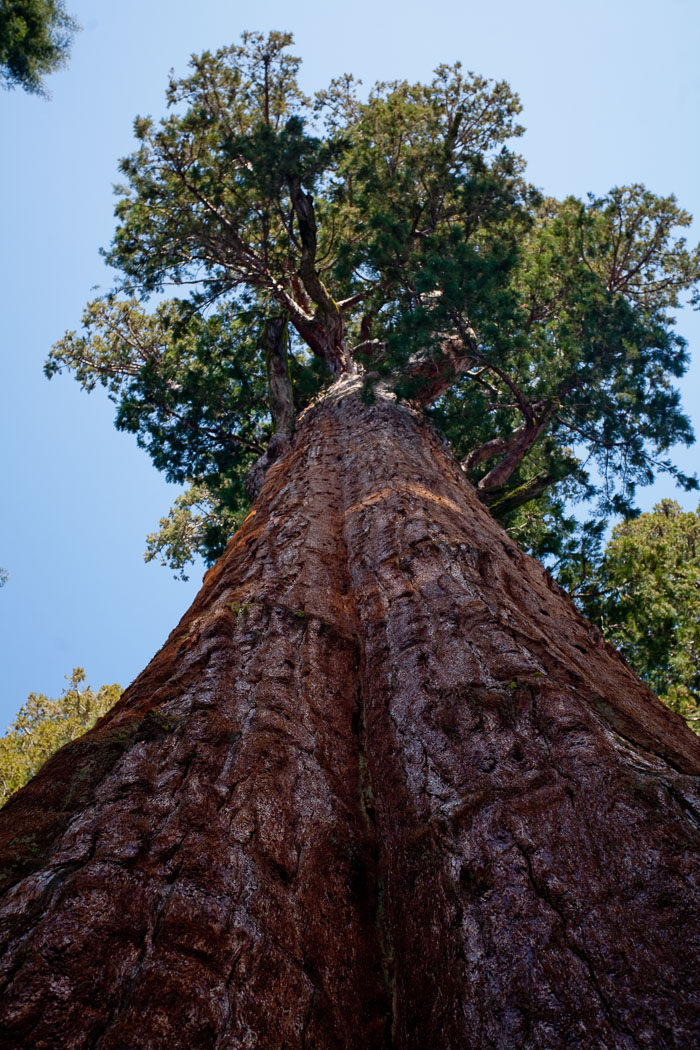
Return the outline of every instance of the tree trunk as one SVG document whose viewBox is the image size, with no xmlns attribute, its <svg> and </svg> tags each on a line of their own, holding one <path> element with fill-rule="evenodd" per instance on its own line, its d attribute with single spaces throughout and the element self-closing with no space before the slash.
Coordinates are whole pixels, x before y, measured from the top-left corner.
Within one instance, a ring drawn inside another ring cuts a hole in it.
<svg viewBox="0 0 700 1050">
<path fill-rule="evenodd" d="M 523 555 L 489 516 L 439 438 L 417 415 L 385 398 L 367 406 L 357 394 L 358 380 L 346 377 L 300 420 L 290 451 L 271 467 L 258 502 L 161 651 L 92 733 L 62 749 L 0 813 L 3 876 L 0 1041 L 3 1047 L 72 1050 L 455 1050 L 692 1048 L 698 1045 L 698 931 L 694 851 L 698 838 L 699 740 L 639 682 L 535 561 Z"/>
</svg>

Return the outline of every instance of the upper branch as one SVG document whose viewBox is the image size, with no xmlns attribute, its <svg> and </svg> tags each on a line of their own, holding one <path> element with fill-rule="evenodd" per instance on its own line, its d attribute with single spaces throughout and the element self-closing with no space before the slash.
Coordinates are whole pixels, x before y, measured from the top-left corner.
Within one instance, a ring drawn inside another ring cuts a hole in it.
<svg viewBox="0 0 700 1050">
<path fill-rule="evenodd" d="M 292 384 L 289 372 L 287 345 L 287 315 L 267 318 L 260 337 L 260 344 L 265 351 L 268 386 L 268 400 L 274 431 L 267 448 L 249 470 L 245 484 L 247 492 L 251 499 L 256 497 L 262 486 L 267 470 L 288 449 L 294 429 L 295 419 Z"/>
<path fill-rule="evenodd" d="M 352 370 L 352 361 L 343 343 L 344 325 L 340 310 L 320 279 L 316 267 L 317 245 L 317 227 L 311 195 L 304 191 L 298 176 L 292 175 L 288 180 L 290 195 L 299 228 L 302 246 L 299 273 L 305 289 L 316 308 L 313 320 L 299 324 L 296 318 L 292 317 L 294 325 L 313 351 L 324 358 L 335 376 Z"/>
</svg>

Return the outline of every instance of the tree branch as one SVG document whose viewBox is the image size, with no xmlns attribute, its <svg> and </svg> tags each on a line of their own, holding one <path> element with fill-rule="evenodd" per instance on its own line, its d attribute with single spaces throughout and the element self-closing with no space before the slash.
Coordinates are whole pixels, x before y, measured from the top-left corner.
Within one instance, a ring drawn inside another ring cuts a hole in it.
<svg viewBox="0 0 700 1050">
<path fill-rule="evenodd" d="M 413 400 L 425 406 L 430 405 L 447 391 L 454 383 L 457 377 L 469 368 L 478 352 L 475 335 L 472 329 L 465 328 L 466 340 L 462 334 L 449 337 L 441 342 L 441 353 L 439 357 L 433 357 L 426 354 L 415 355 L 408 363 L 405 374 L 421 383 L 420 389 L 413 395 Z"/>
<path fill-rule="evenodd" d="M 499 519 L 522 505 L 531 501 L 539 496 L 556 481 L 561 480 L 558 476 L 548 473 L 538 473 L 535 477 L 507 492 L 478 492 L 479 497 L 489 508 L 492 514 Z"/>
<path fill-rule="evenodd" d="M 375 285 L 366 289 L 336 303 L 337 308 L 341 313 L 345 310 L 362 302 L 374 289 Z"/>
<path fill-rule="evenodd" d="M 294 325 L 313 351 L 324 357 L 331 371 L 336 376 L 352 370 L 352 361 L 343 344 L 344 325 L 339 308 L 326 289 L 316 270 L 317 236 L 312 197 L 303 190 L 298 175 L 288 177 L 290 196 L 299 227 L 302 246 L 299 273 L 307 293 L 317 307 L 312 322 L 299 324 L 293 316 Z"/>
<path fill-rule="evenodd" d="M 529 419 L 510 437 L 508 450 L 499 463 L 480 480 L 477 487 L 482 492 L 502 487 L 515 471 L 549 424 L 559 404 L 557 400 L 534 406 L 528 406 Z"/>
<path fill-rule="evenodd" d="M 294 429 L 295 417 L 292 386 L 289 371 L 287 347 L 287 328 L 288 318 L 283 315 L 266 320 L 260 342 L 265 351 L 268 382 L 269 406 L 274 428 L 274 434 L 287 439 L 291 439 Z"/>
<path fill-rule="evenodd" d="M 233 247 L 236 258 L 236 267 L 225 261 L 221 265 L 226 269 L 243 270 L 244 279 L 268 287 L 277 301 L 288 312 L 297 330 L 302 334 L 302 329 L 313 321 L 278 280 L 274 278 L 262 259 L 252 246 L 243 240 L 234 224 L 190 181 L 181 165 L 172 156 L 171 161 L 173 169 L 184 186 L 203 207 L 214 216 L 226 231 L 226 237 Z"/>
<path fill-rule="evenodd" d="M 484 462 L 496 455 L 504 455 L 517 441 L 525 428 L 524 424 L 507 437 L 498 437 L 490 440 L 468 454 L 460 463 L 463 470 L 467 471 L 474 470 Z"/>
<path fill-rule="evenodd" d="M 274 429 L 267 448 L 249 470 L 245 483 L 246 491 L 253 500 L 261 490 L 268 468 L 288 450 L 294 429 L 295 417 L 292 386 L 289 371 L 287 344 L 288 315 L 281 315 L 266 320 L 260 339 L 260 343 L 265 352 L 268 383 L 269 407 Z"/>
</svg>

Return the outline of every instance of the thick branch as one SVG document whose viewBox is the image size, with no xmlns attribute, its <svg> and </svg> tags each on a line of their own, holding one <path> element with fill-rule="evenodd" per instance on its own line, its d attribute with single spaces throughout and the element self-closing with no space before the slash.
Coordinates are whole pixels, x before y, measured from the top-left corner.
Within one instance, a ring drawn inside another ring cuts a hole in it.
<svg viewBox="0 0 700 1050">
<path fill-rule="evenodd" d="M 498 437 L 490 440 L 468 454 L 461 462 L 461 467 L 466 471 L 474 470 L 484 462 L 496 455 L 503 456 L 517 441 L 525 428 L 524 424 L 507 437 Z"/>
<path fill-rule="evenodd" d="M 252 500 L 261 489 L 268 468 L 287 450 L 294 430 L 295 416 L 287 350 L 287 314 L 267 319 L 260 338 L 260 343 L 265 352 L 268 383 L 268 402 L 273 424 L 273 433 L 267 448 L 250 469 L 246 479 L 246 489 Z"/>
<path fill-rule="evenodd" d="M 546 428 L 558 406 L 558 402 L 548 402 L 541 406 L 537 415 L 534 409 L 530 409 L 526 423 L 516 431 L 513 437 L 517 437 L 499 463 L 479 481 L 478 486 L 479 491 L 486 491 L 502 487 L 515 471 Z"/>
<path fill-rule="evenodd" d="M 261 345 L 265 351 L 268 383 L 269 405 L 274 427 L 274 434 L 289 439 L 293 435 L 295 417 L 292 386 L 289 371 L 287 348 L 287 316 L 281 316 L 266 320 L 261 339 Z"/>
<path fill-rule="evenodd" d="M 489 508 L 494 516 L 499 519 L 506 514 L 535 499 L 556 481 L 561 480 L 558 476 L 548 473 L 540 473 L 526 482 L 505 493 L 498 491 L 478 492 L 479 497 Z"/>
<path fill-rule="evenodd" d="M 374 290 L 374 285 L 345 299 L 339 300 L 336 304 L 341 313 L 347 309 L 360 303 Z"/>
<path fill-rule="evenodd" d="M 294 325 L 313 351 L 324 357 L 331 371 L 337 376 L 352 369 L 352 363 L 343 343 L 344 326 L 340 310 L 320 279 L 316 269 L 317 240 L 315 215 L 311 196 L 303 190 L 298 176 L 290 176 L 288 181 L 291 200 L 299 227 L 302 247 L 299 273 L 307 293 L 316 306 L 315 316 L 311 322 L 300 322 L 293 317 Z"/>
<path fill-rule="evenodd" d="M 408 363 L 406 374 L 413 379 L 420 381 L 420 389 L 413 395 L 413 399 L 423 405 L 430 405 L 447 391 L 454 383 L 459 375 L 465 372 L 473 364 L 476 353 L 476 337 L 471 329 L 466 329 L 467 337 L 453 336 L 441 342 L 441 352 L 439 358 L 421 354 L 413 357 Z"/>
</svg>

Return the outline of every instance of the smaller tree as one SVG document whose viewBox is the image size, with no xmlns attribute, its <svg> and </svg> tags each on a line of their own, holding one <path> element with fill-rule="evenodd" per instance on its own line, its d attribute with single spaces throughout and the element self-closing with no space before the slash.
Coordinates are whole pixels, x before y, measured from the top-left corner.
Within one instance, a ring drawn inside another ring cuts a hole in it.
<svg viewBox="0 0 700 1050">
<path fill-rule="evenodd" d="M 96 693 L 89 685 L 81 688 L 86 676 L 83 668 L 77 667 L 66 678 L 69 684 L 58 699 L 51 699 L 42 694 L 31 693 L 4 737 L 0 738 L 0 805 L 4 804 L 11 795 L 26 783 L 58 748 L 82 735 L 117 702 L 123 689 L 117 684 L 102 685 Z"/>
<path fill-rule="evenodd" d="M 588 617 L 598 623 L 606 637 L 621 650 L 634 670 L 645 679 L 667 705 L 684 717 L 692 729 L 700 734 L 700 505 L 696 512 L 684 512 L 674 500 L 662 500 L 652 511 L 616 526 L 601 558 L 599 537 L 591 533 L 586 535 L 578 550 L 560 569 L 559 577 L 570 589 Z"/>
<path fill-rule="evenodd" d="M 0 5 L 0 80 L 8 89 L 18 86 L 30 93 L 47 96 L 43 78 L 67 63 L 74 34 L 79 27 L 75 19 L 66 12 L 63 0 L 4 0 Z"/>
</svg>

